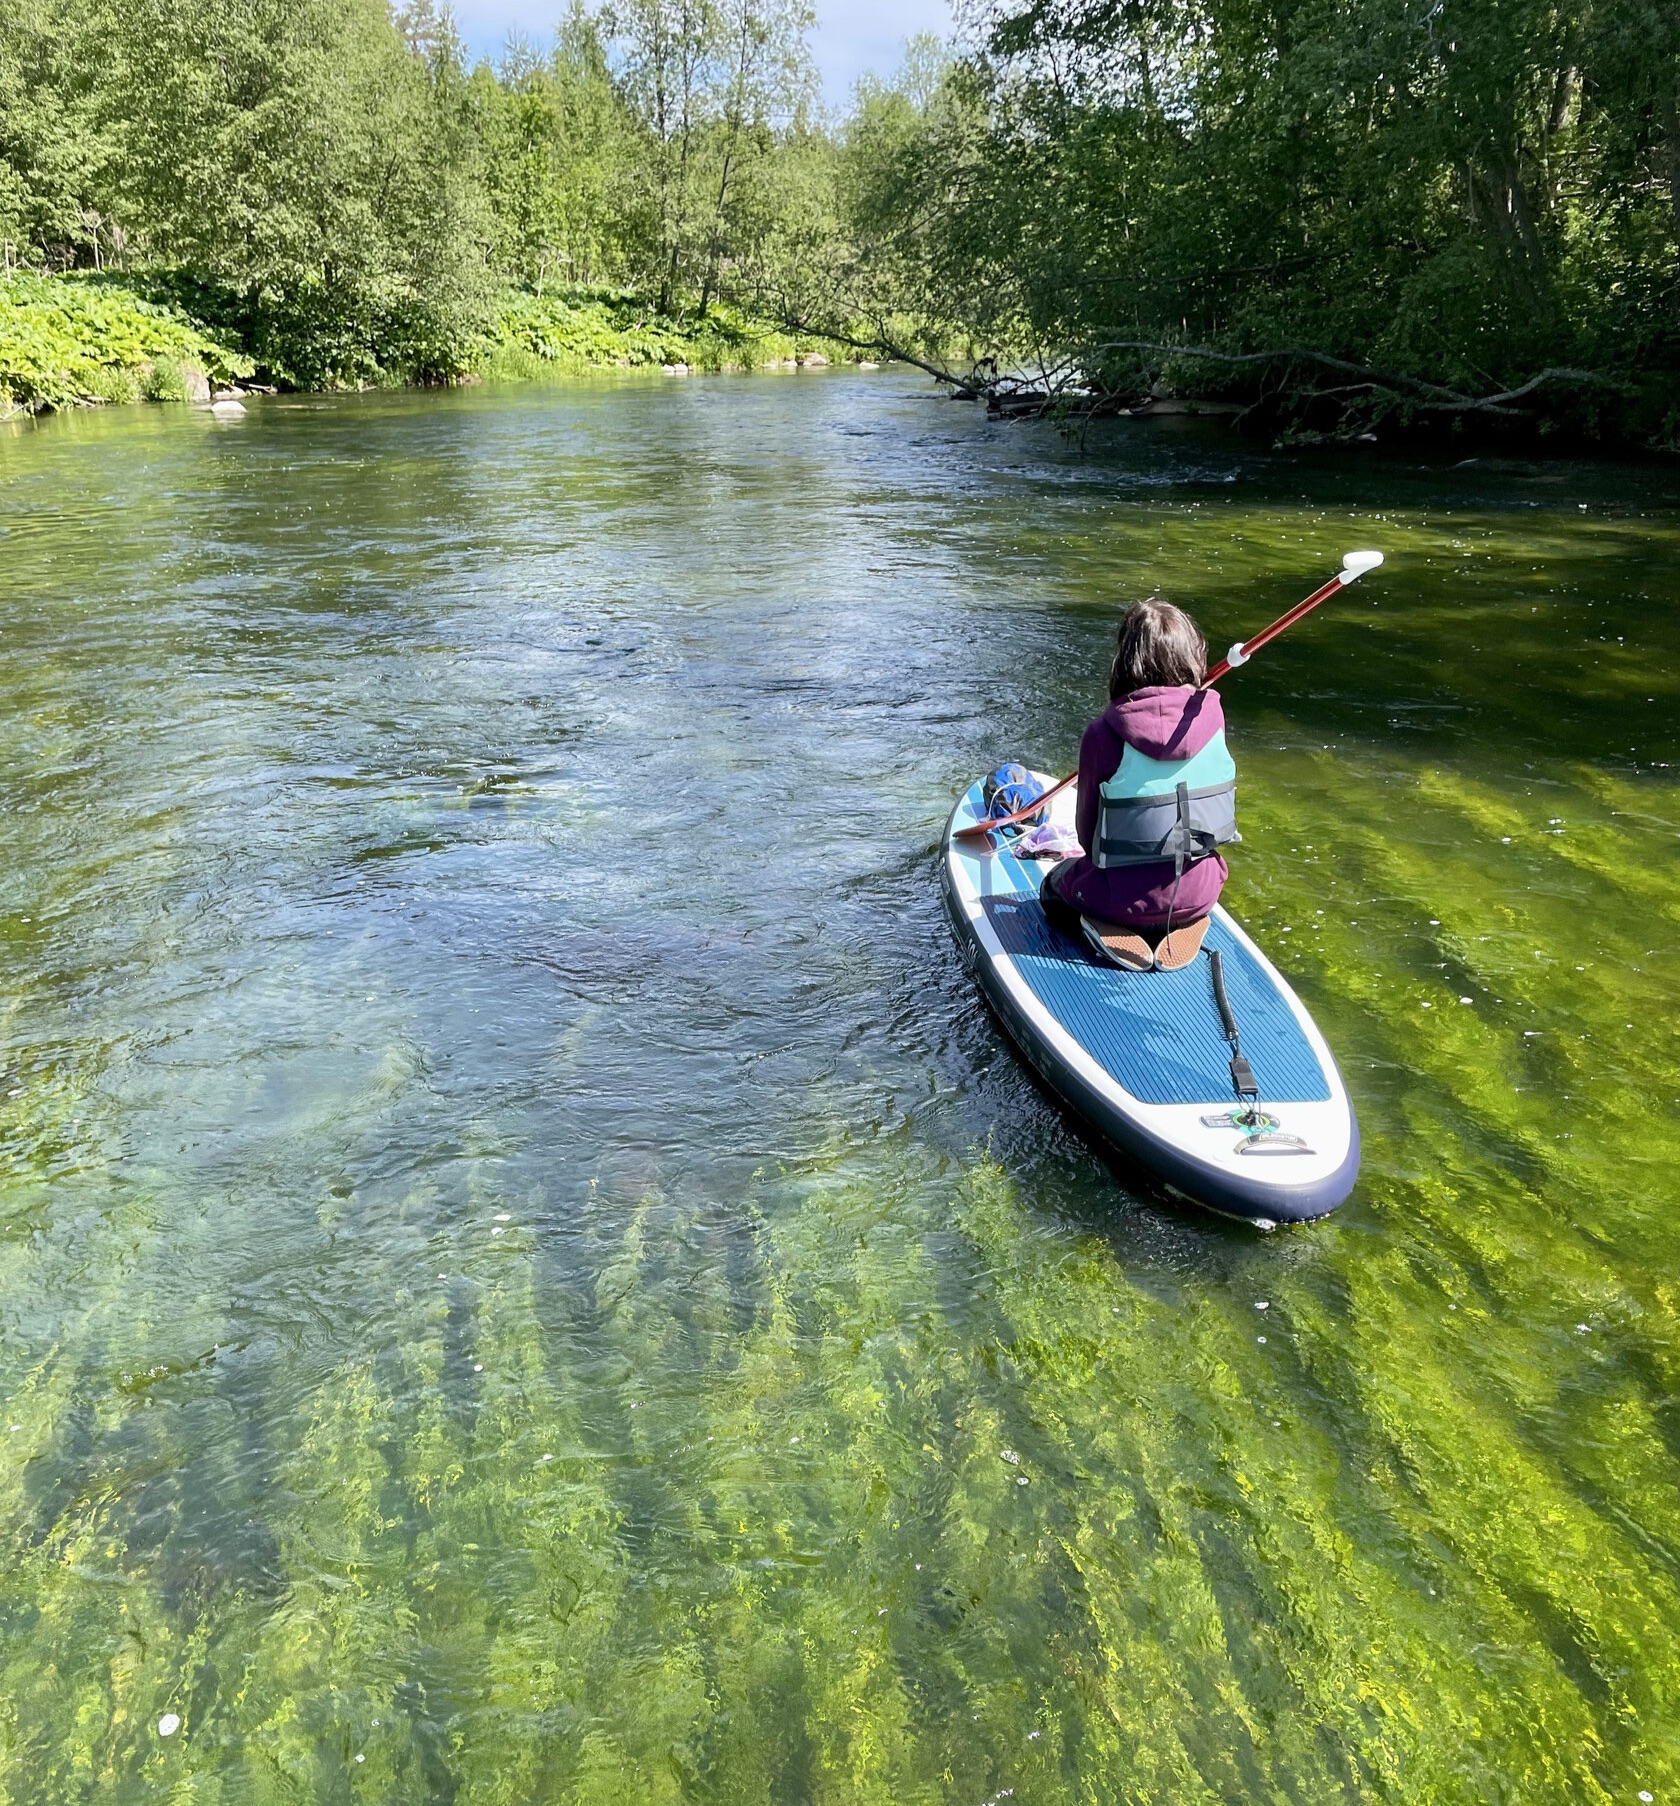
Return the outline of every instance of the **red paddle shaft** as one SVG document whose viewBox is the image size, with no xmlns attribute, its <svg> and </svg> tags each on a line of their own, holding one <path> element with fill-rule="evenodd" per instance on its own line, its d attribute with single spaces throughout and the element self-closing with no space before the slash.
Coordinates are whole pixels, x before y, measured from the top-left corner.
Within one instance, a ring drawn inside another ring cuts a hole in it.
<svg viewBox="0 0 1680 1806">
<path fill-rule="evenodd" d="M 1356 552 L 1346 555 L 1343 569 L 1327 583 L 1250 639 L 1233 646 L 1225 658 L 1210 671 L 1200 688 L 1209 688 L 1230 671 L 1246 663 L 1253 654 L 1347 585 L 1383 561 L 1380 552 Z"/>
<path fill-rule="evenodd" d="M 1238 643 L 1208 674 L 1200 688 L 1209 688 L 1232 670 L 1241 666 L 1257 651 L 1347 585 L 1383 562 L 1383 554 L 1371 550 L 1346 554 L 1342 569 L 1334 578 L 1246 642 Z M 1075 781 L 1077 772 L 1068 775 L 1028 806 L 1002 817 L 975 822 L 954 830 L 953 839 L 975 838 L 1015 824 L 1037 815 L 1049 800 Z"/>
</svg>

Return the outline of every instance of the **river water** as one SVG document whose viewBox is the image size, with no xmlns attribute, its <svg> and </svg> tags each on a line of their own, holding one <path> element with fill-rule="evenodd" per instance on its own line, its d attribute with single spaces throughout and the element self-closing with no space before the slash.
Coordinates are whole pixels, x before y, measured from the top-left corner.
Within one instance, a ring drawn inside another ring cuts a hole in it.
<svg viewBox="0 0 1680 1806">
<path fill-rule="evenodd" d="M 1680 976 L 1675 833 L 1680 824 L 1680 478 L 1672 468 L 1276 457 L 1173 422 L 1119 429 L 1083 454 L 1043 428 L 996 426 L 898 376 L 834 373 L 258 403 L 241 421 L 138 407 L 8 429 L 0 440 L 0 720 L 6 848 L 0 892 L 0 1800 L 876 1803 L 1674 1801 L 1680 1788 Z M 1102 686 L 1118 606 L 1153 587 L 1194 608 L 1217 649 L 1268 620 L 1367 543 L 1391 562 L 1225 685 L 1245 809 L 1228 901 L 1302 992 L 1340 1056 L 1366 1135 L 1363 1180 L 1337 1217 L 1269 1237 L 1170 1207 L 1070 1131 L 985 1017 L 941 916 L 934 845 L 955 792 L 1004 756 L 1065 769 Z"/>
</svg>

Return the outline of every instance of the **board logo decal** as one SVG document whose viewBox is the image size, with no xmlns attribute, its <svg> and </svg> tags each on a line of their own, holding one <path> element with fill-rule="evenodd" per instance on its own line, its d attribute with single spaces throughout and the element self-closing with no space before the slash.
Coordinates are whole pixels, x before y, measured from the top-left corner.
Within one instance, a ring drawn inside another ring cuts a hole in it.
<svg viewBox="0 0 1680 1806">
<path fill-rule="evenodd" d="M 1234 1151 L 1242 1155 L 1312 1155 L 1315 1151 L 1304 1139 L 1283 1130 L 1278 1119 L 1262 1112 L 1233 1109 L 1223 1113 L 1203 1115 L 1199 1120 L 1203 1126 L 1219 1129 L 1235 1128 L 1242 1134 Z"/>
</svg>

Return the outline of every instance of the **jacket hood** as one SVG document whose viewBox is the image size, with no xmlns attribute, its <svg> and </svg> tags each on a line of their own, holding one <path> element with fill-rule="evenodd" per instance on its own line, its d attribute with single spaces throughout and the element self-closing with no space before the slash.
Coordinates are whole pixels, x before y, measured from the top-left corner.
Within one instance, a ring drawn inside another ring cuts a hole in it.
<svg viewBox="0 0 1680 1806">
<path fill-rule="evenodd" d="M 1187 686 L 1153 686 L 1138 689 L 1110 704 L 1106 716 L 1122 739 L 1148 757 L 1161 760 L 1176 760 L 1190 757 L 1201 751 L 1225 725 L 1220 697 L 1214 690 L 1197 690 Z"/>
</svg>

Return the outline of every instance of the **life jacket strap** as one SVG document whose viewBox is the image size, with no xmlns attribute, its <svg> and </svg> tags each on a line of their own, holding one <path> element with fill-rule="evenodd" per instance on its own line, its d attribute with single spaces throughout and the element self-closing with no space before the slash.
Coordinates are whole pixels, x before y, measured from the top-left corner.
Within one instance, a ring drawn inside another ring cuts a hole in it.
<svg viewBox="0 0 1680 1806">
<path fill-rule="evenodd" d="M 1177 873 L 1214 852 L 1221 845 L 1239 841 L 1235 817 L 1235 781 L 1194 789 L 1181 780 L 1171 792 L 1132 797 L 1102 796 L 1093 861 L 1100 869 L 1167 860 L 1173 862 Z"/>
</svg>

